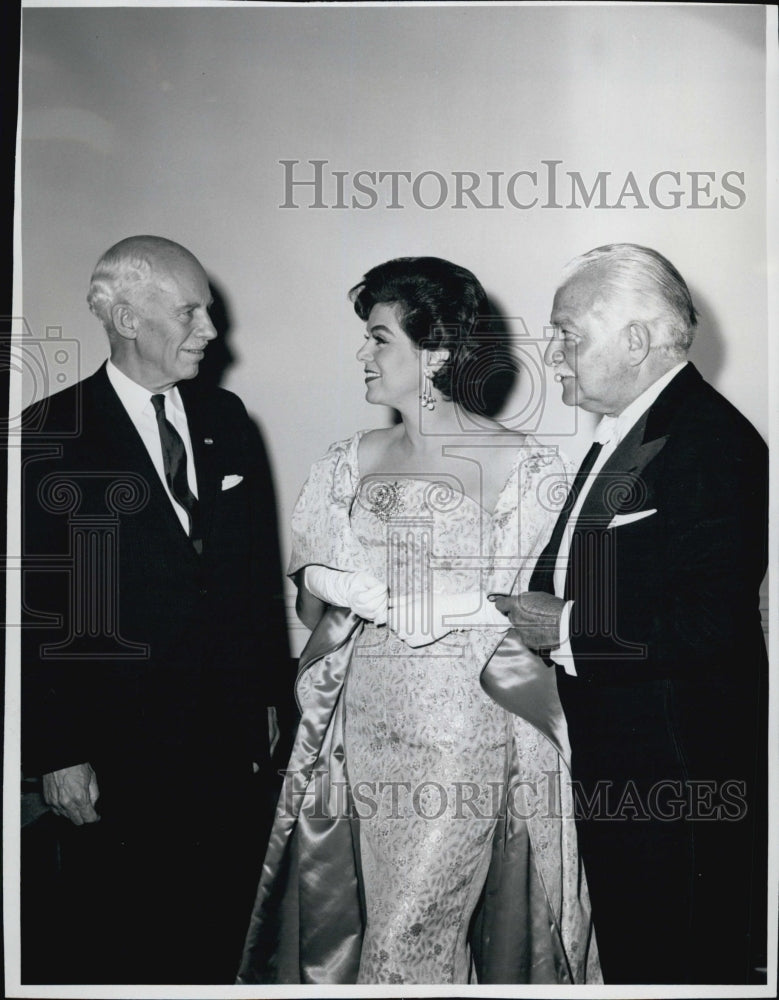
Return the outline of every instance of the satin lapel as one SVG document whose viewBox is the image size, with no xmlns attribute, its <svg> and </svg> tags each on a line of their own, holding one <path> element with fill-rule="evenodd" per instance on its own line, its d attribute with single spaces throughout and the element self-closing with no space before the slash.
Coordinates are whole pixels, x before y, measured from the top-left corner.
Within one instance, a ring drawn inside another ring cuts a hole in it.
<svg viewBox="0 0 779 1000">
<path fill-rule="evenodd" d="M 225 431 L 217 426 L 210 409 L 200 396 L 187 390 L 186 386 L 180 385 L 179 389 L 186 413 L 195 464 L 202 536 L 206 544 L 211 526 L 216 495 L 221 485 L 219 455 L 223 442 L 221 436 Z"/>
<path fill-rule="evenodd" d="M 195 558 L 195 553 L 183 529 L 155 467 L 143 442 L 130 418 L 112 387 L 103 366 L 85 383 L 84 402 L 84 418 L 90 422 L 89 432 L 100 440 L 104 454 L 109 457 L 112 470 L 125 469 L 141 476 L 149 486 L 149 505 L 156 509 L 159 517 L 168 523 L 171 536 L 179 540 L 183 548 Z M 96 453 L 95 464 L 100 460 Z"/>
<path fill-rule="evenodd" d="M 641 477 L 644 470 L 661 451 L 667 441 L 670 428 L 680 406 L 688 404 L 691 396 L 695 394 L 704 382 L 692 363 L 688 363 L 673 379 L 648 410 L 638 421 L 602 468 L 584 502 L 577 525 L 606 526 L 614 515 L 624 509 L 640 509 L 644 489 Z"/>
<path fill-rule="evenodd" d="M 576 527 L 605 527 L 615 515 L 625 508 L 629 510 L 640 509 L 645 488 L 642 479 L 643 470 L 662 450 L 667 440 L 667 435 L 644 441 L 649 413 L 643 415 L 600 470 L 583 504 Z"/>
</svg>

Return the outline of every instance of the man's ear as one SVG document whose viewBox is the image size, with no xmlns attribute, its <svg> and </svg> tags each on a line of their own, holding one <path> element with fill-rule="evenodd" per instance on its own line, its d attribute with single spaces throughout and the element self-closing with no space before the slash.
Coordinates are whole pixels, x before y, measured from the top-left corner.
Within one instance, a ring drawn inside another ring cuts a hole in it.
<svg viewBox="0 0 779 1000">
<path fill-rule="evenodd" d="M 630 323 L 625 332 L 627 339 L 627 344 L 630 357 L 630 363 L 633 365 L 638 365 L 642 363 L 648 355 L 651 344 L 650 332 L 646 324 L 636 321 Z"/>
<path fill-rule="evenodd" d="M 449 359 L 450 353 L 448 349 L 442 349 L 438 350 L 425 350 L 425 366 L 430 368 L 434 373 L 438 371 L 443 364 Z"/>
<path fill-rule="evenodd" d="M 138 318 L 136 312 L 130 304 L 125 302 L 113 304 L 111 311 L 112 324 L 115 331 L 124 339 L 133 340 L 137 337 Z"/>
</svg>

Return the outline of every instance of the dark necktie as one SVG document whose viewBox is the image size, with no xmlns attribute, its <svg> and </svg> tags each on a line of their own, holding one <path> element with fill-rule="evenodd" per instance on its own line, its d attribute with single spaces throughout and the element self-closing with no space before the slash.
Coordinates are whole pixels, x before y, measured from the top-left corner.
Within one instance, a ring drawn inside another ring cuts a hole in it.
<svg viewBox="0 0 779 1000">
<path fill-rule="evenodd" d="M 577 472 L 570 490 L 556 522 L 549 542 L 539 558 L 533 573 L 530 585 L 530 590 L 544 590 L 554 593 L 554 569 L 561 541 L 572 511 L 584 484 L 603 447 L 601 442 L 596 441 L 591 446 Z"/>
<path fill-rule="evenodd" d="M 187 512 L 189 519 L 189 534 L 198 552 L 201 543 L 196 534 L 196 522 L 198 501 L 189 488 L 187 476 L 187 460 L 185 447 L 182 438 L 165 416 L 165 395 L 157 394 L 151 397 L 156 414 L 161 444 L 166 482 L 173 497 Z"/>
</svg>

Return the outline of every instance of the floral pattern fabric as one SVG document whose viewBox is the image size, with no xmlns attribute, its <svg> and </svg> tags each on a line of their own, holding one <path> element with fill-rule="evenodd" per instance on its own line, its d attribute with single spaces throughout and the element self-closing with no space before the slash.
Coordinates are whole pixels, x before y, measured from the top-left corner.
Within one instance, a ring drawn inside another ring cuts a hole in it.
<svg viewBox="0 0 779 1000">
<path fill-rule="evenodd" d="M 335 444 L 312 468 L 293 515 L 292 573 L 311 563 L 343 570 L 366 570 L 388 583 L 391 592 L 475 594 L 471 626 L 453 631 L 432 644 L 411 648 L 386 626 L 366 625 L 356 642 L 345 687 L 345 739 L 348 776 L 359 820 L 361 869 L 367 913 L 359 976 L 362 983 L 466 983 L 471 976 L 467 937 L 470 920 L 484 884 L 500 808 L 504 808 L 509 754 L 516 755 L 524 779 L 561 771 L 558 753 L 530 724 L 500 708 L 482 689 L 478 678 L 506 629 L 480 621 L 479 608 L 488 593 L 526 589 L 534 563 L 549 536 L 567 489 L 567 466 L 555 451 L 526 437 L 491 513 L 464 493 L 456 476 L 360 476 L 358 455 L 362 432 Z M 561 836 L 560 819 L 541 816 L 528 820 L 534 860 L 551 912 L 558 913 L 564 938 L 569 899 L 576 901 L 580 874 L 574 838 Z"/>
</svg>

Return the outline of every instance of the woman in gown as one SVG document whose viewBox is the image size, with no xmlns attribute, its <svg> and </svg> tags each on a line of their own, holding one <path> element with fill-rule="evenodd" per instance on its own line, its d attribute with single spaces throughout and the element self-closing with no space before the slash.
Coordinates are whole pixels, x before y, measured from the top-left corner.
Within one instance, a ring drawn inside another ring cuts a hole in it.
<svg viewBox="0 0 779 1000">
<path fill-rule="evenodd" d="M 488 310 L 485 292 L 471 272 L 436 258 L 400 258 L 370 270 L 350 295 L 367 331 L 357 357 L 364 369 L 367 401 L 396 408 L 401 422 L 337 442 L 315 463 L 294 510 L 291 570 L 298 586 L 298 613 L 313 633 L 302 656 L 296 690 L 302 717 L 270 841 L 238 982 L 366 983 L 599 982 L 600 974 L 566 778 L 569 747 L 552 671 L 526 650 L 487 596 L 524 588 L 565 495 L 565 468 L 554 450 L 475 413 L 481 388 L 501 362 L 493 344 L 480 342 L 476 327 Z"/>
</svg>

